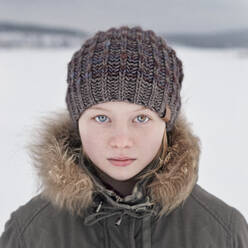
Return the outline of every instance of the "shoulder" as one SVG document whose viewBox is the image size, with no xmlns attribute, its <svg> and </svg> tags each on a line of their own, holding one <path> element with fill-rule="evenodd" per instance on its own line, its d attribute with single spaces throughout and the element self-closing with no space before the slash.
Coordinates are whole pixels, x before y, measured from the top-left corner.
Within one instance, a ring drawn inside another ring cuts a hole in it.
<svg viewBox="0 0 248 248">
<path fill-rule="evenodd" d="M 19 231 L 23 232 L 26 227 L 37 217 L 43 212 L 48 211 L 49 208 L 51 208 L 51 206 L 50 202 L 49 202 L 43 198 L 42 198 L 41 194 L 35 196 L 27 202 L 19 207 L 19 208 L 12 213 L 13 218 L 15 218 L 21 228 L 21 230 Z"/>
<path fill-rule="evenodd" d="M 207 216 L 219 223 L 224 228 L 228 230 L 228 227 L 231 221 L 232 214 L 235 209 L 219 198 L 209 192 L 200 186 L 200 185 L 196 184 L 194 188 L 189 197 L 189 202 L 190 200 L 191 205 L 195 207 L 194 209 L 199 211 L 203 213 Z"/>
<path fill-rule="evenodd" d="M 24 247 L 24 241 L 22 237 L 22 235 L 25 230 L 36 216 L 42 211 L 50 204 L 39 196 L 41 195 L 37 195 L 34 197 L 26 203 L 20 206 L 14 211 L 10 214 L 10 218 L 8 220 L 5 224 L 3 233 L 1 234 L 0 241 L 0 247 L 7 247 L 5 248 L 14 247 Z"/>
<path fill-rule="evenodd" d="M 232 243 L 232 247 L 248 247 L 248 225 L 244 217 L 239 210 L 223 201 L 223 200 L 210 193 L 199 185 L 197 183 L 189 197 L 188 202 L 188 206 L 195 212 L 194 215 L 199 217 L 200 220 L 206 223 L 211 223 L 209 226 L 213 228 L 214 225 L 217 233 L 216 235 L 222 233 L 217 231 L 221 230 L 230 241 Z"/>
<path fill-rule="evenodd" d="M 166 229 L 166 232 L 163 231 L 163 235 L 166 236 L 166 242 L 173 243 L 177 242 L 180 243 L 181 247 L 228 247 L 237 248 L 235 247 L 243 248 L 248 247 L 248 228 L 247 223 L 243 215 L 236 209 L 217 197 L 205 190 L 200 185 L 196 184 L 187 199 L 183 202 L 168 215 L 160 221 L 156 227 L 161 231 Z"/>
<path fill-rule="evenodd" d="M 30 199 L 29 201 L 24 204 L 20 206 L 14 211 L 11 213 L 11 217 L 17 224 L 20 228 L 19 233 L 23 233 L 28 226 L 36 218 L 43 212 L 47 211 L 51 206 L 50 202 L 49 202 L 43 198 L 42 198 L 41 194 L 39 194 Z"/>
<path fill-rule="evenodd" d="M 9 220 L 5 223 L 4 230 L 0 238 L 0 247 L 6 247 L 4 248 L 15 247 L 26 247 L 26 237 L 32 237 L 35 233 L 42 232 L 41 227 L 44 222 L 48 223 L 52 221 L 56 215 L 59 215 L 60 211 L 52 206 L 52 204 L 41 196 L 41 194 L 38 194 L 24 204 L 18 207 L 16 210 L 11 213 Z"/>
</svg>

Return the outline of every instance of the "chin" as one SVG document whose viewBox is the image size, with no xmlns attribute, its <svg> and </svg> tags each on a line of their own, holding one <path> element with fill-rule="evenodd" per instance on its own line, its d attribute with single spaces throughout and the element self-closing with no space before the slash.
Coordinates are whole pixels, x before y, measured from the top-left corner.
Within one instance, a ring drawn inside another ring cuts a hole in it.
<svg viewBox="0 0 248 248">
<path fill-rule="evenodd" d="M 134 175 L 124 176 L 121 177 L 120 175 L 116 176 L 112 176 L 113 178 L 120 181 L 124 181 L 132 178 Z"/>
</svg>

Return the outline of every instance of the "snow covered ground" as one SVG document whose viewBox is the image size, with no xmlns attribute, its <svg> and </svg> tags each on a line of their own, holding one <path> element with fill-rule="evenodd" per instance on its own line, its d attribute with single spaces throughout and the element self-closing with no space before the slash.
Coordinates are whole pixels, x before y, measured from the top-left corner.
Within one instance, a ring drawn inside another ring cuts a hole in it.
<svg viewBox="0 0 248 248">
<path fill-rule="evenodd" d="M 174 46 L 178 55 L 183 60 L 185 77 L 183 82 L 182 97 L 182 107 L 195 133 L 201 138 L 202 146 L 198 184 L 230 205 L 239 209 L 248 221 L 248 201 L 247 197 L 248 181 L 248 165 L 247 150 L 248 133 L 247 129 L 248 123 L 248 99 L 247 95 L 248 87 L 247 83 L 248 61 L 247 51 L 237 50 L 205 50 Z M 37 194 L 37 179 L 25 147 L 29 141 L 32 128 L 50 112 L 65 108 L 66 78 L 66 71 L 67 65 L 75 49 L 53 50 L 49 49 L 16 50 L 0 50 L 0 109 L 1 113 L 0 132 L 1 139 L 0 144 L 1 163 L 0 184 L 0 233 L 2 233 L 5 223 L 12 212 L 25 203 Z"/>
</svg>

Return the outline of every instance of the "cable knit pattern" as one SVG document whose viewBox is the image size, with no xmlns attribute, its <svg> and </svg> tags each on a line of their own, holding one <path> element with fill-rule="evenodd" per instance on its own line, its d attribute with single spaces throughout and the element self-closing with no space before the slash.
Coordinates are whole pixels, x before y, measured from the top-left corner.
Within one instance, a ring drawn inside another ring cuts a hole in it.
<svg viewBox="0 0 248 248">
<path fill-rule="evenodd" d="M 166 127 L 167 131 L 171 130 L 178 115 L 181 105 L 181 101 L 180 92 L 184 75 L 181 60 L 176 56 L 176 52 L 170 47 L 162 37 L 158 36 L 151 30 L 143 30 L 139 25 L 132 28 L 126 26 L 122 26 L 119 28 L 111 28 L 106 31 L 99 31 L 92 37 L 86 40 L 79 50 L 74 53 L 68 65 L 66 102 L 72 121 L 78 129 L 77 122 L 84 110 L 85 110 L 93 105 L 110 101 L 123 101 L 143 105 L 158 113 L 161 118 L 165 116 L 166 112 L 166 105 L 169 105 L 171 112 L 171 118 Z"/>
</svg>

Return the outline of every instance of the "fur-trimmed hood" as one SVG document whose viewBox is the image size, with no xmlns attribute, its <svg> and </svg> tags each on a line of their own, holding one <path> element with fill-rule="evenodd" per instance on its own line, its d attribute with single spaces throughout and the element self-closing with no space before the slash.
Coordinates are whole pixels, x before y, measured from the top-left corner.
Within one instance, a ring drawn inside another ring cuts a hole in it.
<svg viewBox="0 0 248 248">
<path fill-rule="evenodd" d="M 28 151 L 40 180 L 39 189 L 42 196 L 50 201 L 55 206 L 61 209 L 66 209 L 75 214 L 79 214 L 92 203 L 93 197 L 93 192 L 96 190 L 94 182 L 89 175 L 83 168 L 79 166 L 81 147 L 81 139 L 70 118 L 67 110 L 54 112 L 41 121 L 41 125 L 35 128 L 31 141 L 28 145 Z M 200 152 L 200 140 L 192 131 L 190 125 L 186 120 L 181 111 L 171 132 L 171 146 L 168 147 L 166 158 L 164 162 L 166 169 L 162 170 L 158 176 L 153 179 L 150 194 L 152 202 L 159 203 L 162 208 L 161 214 L 168 213 L 174 209 L 188 197 L 196 183 L 198 179 L 198 167 Z"/>
</svg>

